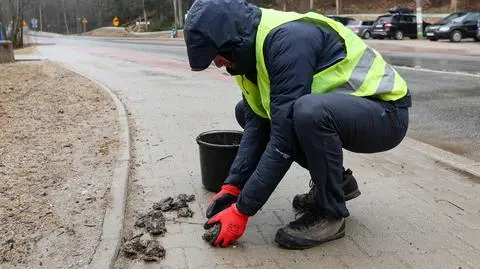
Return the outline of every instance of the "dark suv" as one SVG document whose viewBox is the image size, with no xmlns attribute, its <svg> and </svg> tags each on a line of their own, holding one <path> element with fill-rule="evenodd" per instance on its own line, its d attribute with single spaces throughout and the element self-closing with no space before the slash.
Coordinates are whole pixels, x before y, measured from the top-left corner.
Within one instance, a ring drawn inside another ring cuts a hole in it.
<svg viewBox="0 0 480 269">
<path fill-rule="evenodd" d="M 409 14 L 412 12 L 406 12 L 398 13 L 393 11 L 389 14 L 383 15 L 378 17 L 374 23 L 372 29 L 372 37 L 376 39 L 393 38 L 400 40 L 404 38 L 405 36 L 413 39 L 417 39 L 417 24 L 416 15 Z M 425 29 L 426 22 L 423 22 L 423 26 Z"/>
<path fill-rule="evenodd" d="M 432 41 L 436 41 L 440 39 L 449 39 L 453 42 L 460 42 L 464 38 L 473 38 L 478 41 L 480 41 L 480 39 L 477 35 L 477 24 L 480 19 L 480 12 L 455 12 L 442 19 L 441 21 L 435 24 L 431 25 L 426 28 L 425 35 L 428 39 Z"/>
</svg>

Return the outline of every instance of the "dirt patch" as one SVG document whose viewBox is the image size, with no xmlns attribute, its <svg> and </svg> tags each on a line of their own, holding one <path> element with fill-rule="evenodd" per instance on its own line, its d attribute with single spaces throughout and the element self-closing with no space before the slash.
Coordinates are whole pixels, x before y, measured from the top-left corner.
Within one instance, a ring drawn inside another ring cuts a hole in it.
<svg viewBox="0 0 480 269">
<path fill-rule="evenodd" d="M 0 140 L 2 144 L 0 154 L 0 267 L 5 268 L 15 267 L 22 268 L 40 267 L 47 268 L 84 268 L 93 255 L 101 233 L 107 195 L 111 180 L 116 150 L 118 146 L 117 131 L 118 126 L 114 102 L 103 91 L 86 79 L 55 64 L 48 62 L 23 62 L 10 64 L 0 65 Z"/>
<path fill-rule="evenodd" d="M 129 32 L 123 28 L 107 27 L 103 27 L 105 28 L 100 28 L 87 32 L 81 35 L 87 36 L 102 37 L 125 37 L 129 36 Z"/>
<path fill-rule="evenodd" d="M 35 54 L 37 51 L 35 46 L 26 46 L 26 47 L 19 49 L 17 49 L 13 52 L 17 55 L 28 55 Z"/>
</svg>

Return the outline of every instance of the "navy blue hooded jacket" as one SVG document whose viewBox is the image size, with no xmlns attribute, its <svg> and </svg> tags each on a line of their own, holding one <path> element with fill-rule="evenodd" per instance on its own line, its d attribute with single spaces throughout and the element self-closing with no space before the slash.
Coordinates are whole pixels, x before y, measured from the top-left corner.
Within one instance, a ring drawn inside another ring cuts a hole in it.
<svg viewBox="0 0 480 269">
<path fill-rule="evenodd" d="M 270 98 L 271 121 L 255 114 L 247 104 L 245 108 L 245 120 L 244 133 L 237 156 L 231 168 L 230 174 L 224 183 L 235 185 L 243 190 L 236 204 L 240 211 L 250 216 L 255 214 L 266 202 L 286 173 L 301 150 L 296 140 L 292 120 L 294 103 L 300 97 L 311 92 L 311 85 L 314 74 L 330 66 L 345 57 L 345 48 L 343 42 L 335 31 L 326 26 L 320 26 L 299 22 L 289 22 L 276 28 L 269 33 L 263 47 L 266 66 L 271 83 Z M 226 69 L 232 74 L 243 74 L 256 84 L 255 36 L 261 16 L 261 9 L 242 0 L 196 0 L 189 11 L 184 31 L 189 59 L 192 70 L 198 71 L 207 68 L 217 53 L 233 61 L 236 66 L 235 70 Z"/>
</svg>

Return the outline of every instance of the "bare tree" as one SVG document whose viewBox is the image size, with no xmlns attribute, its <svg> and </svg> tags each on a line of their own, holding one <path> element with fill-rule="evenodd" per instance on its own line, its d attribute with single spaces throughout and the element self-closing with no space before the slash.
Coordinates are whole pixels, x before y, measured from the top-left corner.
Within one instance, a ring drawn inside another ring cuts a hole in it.
<svg viewBox="0 0 480 269">
<path fill-rule="evenodd" d="M 182 0 L 172 0 L 173 9 L 174 19 L 174 24 L 176 28 L 182 28 L 183 26 L 184 16 L 183 5 Z"/>
<path fill-rule="evenodd" d="M 67 13 L 65 4 L 65 0 L 62 0 L 63 13 L 65 26 L 67 34 L 71 33 L 69 31 L 69 29 L 67 19 Z"/>
<path fill-rule="evenodd" d="M 184 27 L 183 26 L 183 20 L 184 18 L 182 4 L 182 0 L 176 0 L 178 1 L 177 8 L 178 16 L 177 14 L 178 18 L 178 23 L 177 27 L 180 28 Z"/>
<path fill-rule="evenodd" d="M 0 18 L 2 18 L 2 24 L 7 29 L 6 33 L 7 37 L 9 37 L 13 44 L 14 48 L 21 47 L 23 46 L 22 26 L 23 18 L 23 12 L 24 0 L 3 0 L 0 9 Z"/>
</svg>

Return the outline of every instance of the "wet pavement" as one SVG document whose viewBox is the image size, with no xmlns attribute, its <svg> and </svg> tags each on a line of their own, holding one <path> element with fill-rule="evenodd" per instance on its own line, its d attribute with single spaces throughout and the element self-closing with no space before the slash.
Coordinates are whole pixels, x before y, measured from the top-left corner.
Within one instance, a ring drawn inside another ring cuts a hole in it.
<svg viewBox="0 0 480 269">
<path fill-rule="evenodd" d="M 386 61 L 394 65 L 408 67 L 442 71 L 451 72 L 462 72 L 476 74 L 480 74 L 480 57 L 464 56 L 446 56 L 443 54 L 427 54 L 423 53 L 419 55 L 418 53 L 397 53 L 389 52 L 383 54 Z"/>
<path fill-rule="evenodd" d="M 478 142 L 480 139 L 480 113 L 479 109 L 480 101 L 480 77 L 460 75 L 425 72 L 421 72 L 413 70 L 405 70 L 399 69 L 400 73 L 405 76 L 412 90 L 414 103 L 411 109 L 410 120 L 410 127 L 407 135 L 411 137 L 432 145 L 446 150 L 475 160 L 480 161 L 480 146 Z"/>
</svg>

